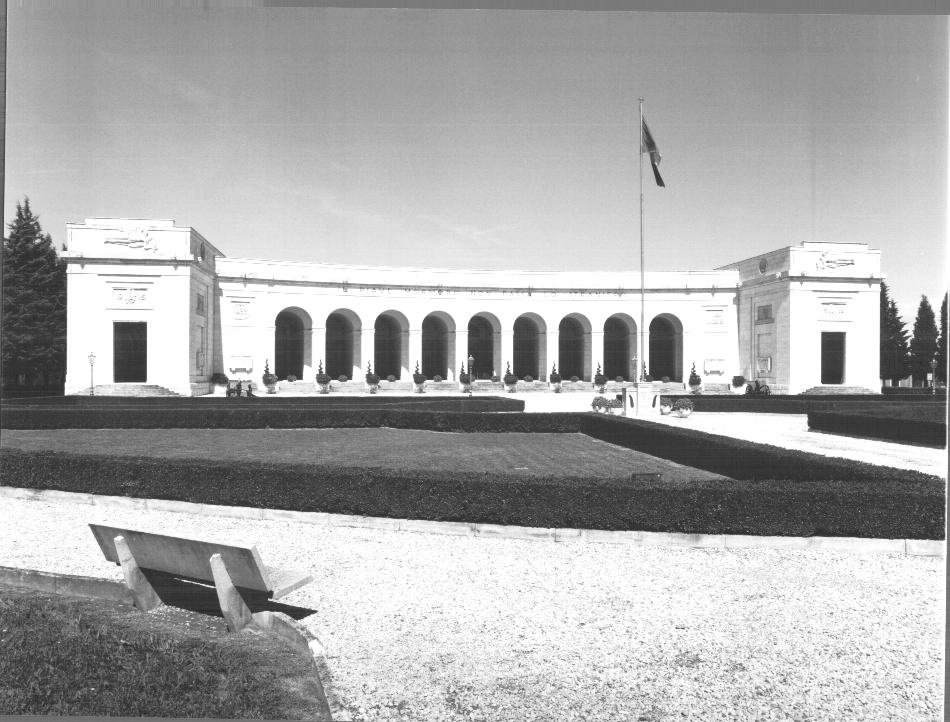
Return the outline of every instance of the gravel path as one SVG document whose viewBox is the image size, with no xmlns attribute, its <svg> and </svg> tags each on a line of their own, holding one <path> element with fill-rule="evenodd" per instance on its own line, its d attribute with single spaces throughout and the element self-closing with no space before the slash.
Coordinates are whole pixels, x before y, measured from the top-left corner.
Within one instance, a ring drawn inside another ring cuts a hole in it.
<svg viewBox="0 0 950 722">
<path fill-rule="evenodd" d="M 710 550 L 473 538 L 235 519 L 10 499 L 0 529 L 0 563 L 27 568 L 120 578 L 118 567 L 105 563 L 85 523 L 102 521 L 180 534 L 257 543 L 266 563 L 311 569 L 316 581 L 281 601 L 316 609 L 306 623 L 326 645 L 331 675 L 327 687 L 338 718 L 377 720 L 760 720 L 937 720 L 941 718 L 944 559 L 768 550 Z"/>
</svg>

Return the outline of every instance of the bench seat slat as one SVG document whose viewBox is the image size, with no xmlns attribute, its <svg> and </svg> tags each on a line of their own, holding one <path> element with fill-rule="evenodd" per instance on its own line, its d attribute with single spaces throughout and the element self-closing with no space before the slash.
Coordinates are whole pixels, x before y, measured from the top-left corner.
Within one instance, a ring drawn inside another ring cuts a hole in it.
<svg viewBox="0 0 950 722">
<path fill-rule="evenodd" d="M 273 599 L 278 599 L 286 595 L 295 590 L 300 588 L 313 581 L 312 575 L 306 572 L 299 570 L 277 568 L 269 566 L 265 566 L 267 577 L 270 581 L 272 596 Z"/>
</svg>

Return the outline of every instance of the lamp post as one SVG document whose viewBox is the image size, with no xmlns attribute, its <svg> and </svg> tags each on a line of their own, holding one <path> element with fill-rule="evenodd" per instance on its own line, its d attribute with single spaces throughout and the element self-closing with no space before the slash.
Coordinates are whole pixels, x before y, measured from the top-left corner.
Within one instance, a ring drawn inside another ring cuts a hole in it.
<svg viewBox="0 0 950 722">
<path fill-rule="evenodd" d="M 474 366 L 474 357 L 471 353 L 467 359 L 468 363 L 468 371 L 470 383 L 474 382 L 473 372 Z M 470 384 L 470 395 L 472 387 Z"/>
<path fill-rule="evenodd" d="M 937 380 L 936 373 L 936 369 L 938 364 L 935 356 L 930 362 L 931 372 L 932 395 L 935 395 L 936 391 L 936 384 Z"/>
<path fill-rule="evenodd" d="M 94 352 L 90 352 L 88 356 L 88 360 L 90 367 L 90 395 L 94 397 L 94 392 L 93 369 L 96 358 Z"/>
</svg>

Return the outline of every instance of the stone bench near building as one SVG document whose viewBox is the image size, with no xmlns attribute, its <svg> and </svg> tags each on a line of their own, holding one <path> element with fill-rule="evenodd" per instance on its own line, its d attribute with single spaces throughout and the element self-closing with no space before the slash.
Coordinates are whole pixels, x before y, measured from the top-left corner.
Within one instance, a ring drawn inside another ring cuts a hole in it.
<svg viewBox="0 0 950 722">
<path fill-rule="evenodd" d="M 91 529 L 106 559 L 121 566 L 126 584 L 132 593 L 137 607 L 146 611 L 164 604 L 149 578 L 149 572 L 158 572 L 186 582 L 210 583 L 214 585 L 223 615 L 230 631 L 234 632 L 257 625 L 244 597 L 260 597 L 278 599 L 312 581 L 312 576 L 306 572 L 265 566 L 255 546 L 239 546 L 95 524 L 89 524 Z"/>
</svg>

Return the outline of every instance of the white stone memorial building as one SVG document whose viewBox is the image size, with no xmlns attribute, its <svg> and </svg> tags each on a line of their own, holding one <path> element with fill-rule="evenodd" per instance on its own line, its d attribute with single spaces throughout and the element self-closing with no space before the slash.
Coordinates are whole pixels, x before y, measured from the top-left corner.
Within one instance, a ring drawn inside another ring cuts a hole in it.
<svg viewBox="0 0 950 722">
<path fill-rule="evenodd" d="M 700 272 L 645 272 L 642 330 L 640 272 L 538 272 L 397 268 L 230 258 L 193 229 L 165 220 L 93 218 L 67 224 L 68 318 L 66 394 L 89 394 L 91 385 L 130 390 L 158 386 L 186 396 L 209 393 L 212 373 L 260 382 L 266 364 L 281 379 L 291 374 L 312 383 L 319 364 L 332 376 L 361 380 L 369 364 L 377 374 L 408 380 L 417 366 L 427 376 L 453 381 L 472 356 L 477 380 L 510 371 L 545 381 L 554 366 L 563 377 L 590 381 L 599 366 L 608 378 L 634 379 L 643 363 L 652 378 L 686 382 L 693 364 L 708 388 L 726 389 L 735 375 L 769 384 L 775 393 L 798 393 L 817 387 L 878 390 L 880 253 L 864 244 L 807 242 Z"/>
</svg>

